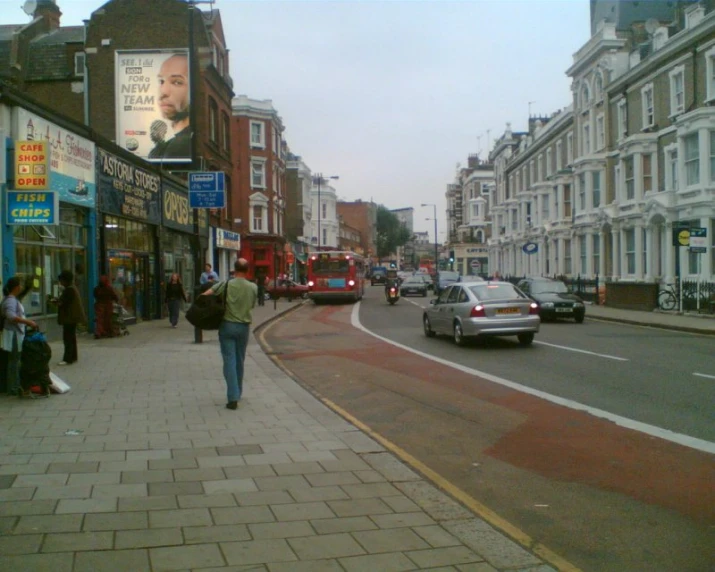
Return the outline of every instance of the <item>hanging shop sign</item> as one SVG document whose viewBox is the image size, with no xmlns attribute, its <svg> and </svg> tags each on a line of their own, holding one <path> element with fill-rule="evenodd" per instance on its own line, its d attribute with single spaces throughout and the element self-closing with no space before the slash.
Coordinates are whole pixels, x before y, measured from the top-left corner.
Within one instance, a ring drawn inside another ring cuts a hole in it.
<svg viewBox="0 0 715 572">
<path fill-rule="evenodd" d="M 234 232 L 218 228 L 214 229 L 216 233 L 215 240 L 217 248 L 235 250 L 240 250 L 241 246 L 240 235 Z"/>
<path fill-rule="evenodd" d="M 538 252 L 538 244 L 530 241 L 531 242 L 526 242 L 522 247 L 522 251 L 527 254 L 534 254 Z"/>
<path fill-rule="evenodd" d="M 162 185 L 163 199 L 163 225 L 168 228 L 188 233 L 193 233 L 194 229 L 193 222 L 193 211 L 189 209 L 189 205 L 188 192 L 180 188 L 174 187 L 165 183 Z"/>
<path fill-rule="evenodd" d="M 7 191 L 6 199 L 7 225 L 44 225 L 49 226 L 59 224 L 59 193 L 51 191 L 30 192 L 24 191 Z"/>
<path fill-rule="evenodd" d="M 160 224 L 162 219 L 160 189 L 160 177 L 102 149 L 98 149 L 98 161 L 100 200 L 100 210 L 105 213 L 127 217 L 155 224 Z"/>
<path fill-rule="evenodd" d="M 15 183 L 14 188 L 18 190 L 49 190 L 49 165 L 47 143 L 46 141 L 15 141 Z"/>
<path fill-rule="evenodd" d="M 96 201 L 95 160 L 95 145 L 91 141 L 21 108 L 15 108 L 16 133 L 21 140 L 28 142 L 46 142 L 49 159 L 49 188 L 59 193 L 60 201 L 71 203 L 86 207 L 94 208 Z"/>
</svg>

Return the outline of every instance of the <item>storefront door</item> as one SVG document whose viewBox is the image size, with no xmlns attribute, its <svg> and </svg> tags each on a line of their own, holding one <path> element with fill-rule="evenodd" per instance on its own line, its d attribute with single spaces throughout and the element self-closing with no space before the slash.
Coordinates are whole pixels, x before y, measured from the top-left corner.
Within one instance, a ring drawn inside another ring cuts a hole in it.
<svg viewBox="0 0 715 572">
<path fill-rule="evenodd" d="M 150 302 L 151 298 L 150 288 L 149 271 L 150 266 L 148 255 L 138 254 L 135 259 L 135 281 L 136 303 L 136 309 L 137 317 L 144 319 L 150 319 L 151 306 Z"/>
</svg>

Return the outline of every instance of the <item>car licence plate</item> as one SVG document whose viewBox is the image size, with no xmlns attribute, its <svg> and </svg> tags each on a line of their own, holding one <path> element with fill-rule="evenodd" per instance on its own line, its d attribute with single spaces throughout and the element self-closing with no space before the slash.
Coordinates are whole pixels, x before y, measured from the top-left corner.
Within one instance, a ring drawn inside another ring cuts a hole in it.
<svg viewBox="0 0 715 572">
<path fill-rule="evenodd" d="M 568 313 L 572 312 L 572 308 L 555 308 L 555 311 L 559 313 Z"/>
<path fill-rule="evenodd" d="M 510 308 L 504 308 L 498 309 L 496 310 L 496 314 L 500 315 L 509 314 L 517 314 L 521 313 L 520 308 L 514 307 Z"/>
</svg>

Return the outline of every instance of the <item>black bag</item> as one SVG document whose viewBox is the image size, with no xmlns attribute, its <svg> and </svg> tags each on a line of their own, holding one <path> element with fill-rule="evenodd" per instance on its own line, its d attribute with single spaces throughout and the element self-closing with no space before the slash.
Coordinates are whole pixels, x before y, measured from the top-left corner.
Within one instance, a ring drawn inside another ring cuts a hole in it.
<svg viewBox="0 0 715 572">
<path fill-rule="evenodd" d="M 198 295 L 184 316 L 193 326 L 202 330 L 217 330 L 223 320 L 226 306 L 226 300 L 227 284 L 224 284 L 223 289 L 216 294 L 212 295 Z"/>
<path fill-rule="evenodd" d="M 52 355 L 51 348 L 47 342 L 44 334 L 37 331 L 25 336 L 22 346 L 21 353 L 20 380 L 23 390 L 27 390 L 33 385 L 38 385 L 44 390 L 48 390 L 50 383 L 50 369 L 49 365 Z"/>
</svg>

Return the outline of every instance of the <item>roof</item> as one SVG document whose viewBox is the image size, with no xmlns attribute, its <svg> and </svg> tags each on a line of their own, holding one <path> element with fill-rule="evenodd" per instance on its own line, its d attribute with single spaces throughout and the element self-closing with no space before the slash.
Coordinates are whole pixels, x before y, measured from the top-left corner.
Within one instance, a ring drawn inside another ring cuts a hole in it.
<svg viewBox="0 0 715 572">
<path fill-rule="evenodd" d="M 84 43 L 84 26 L 67 26 L 65 27 L 61 27 L 46 34 L 39 36 L 31 41 L 32 45 L 62 44 L 71 43 Z"/>
</svg>

